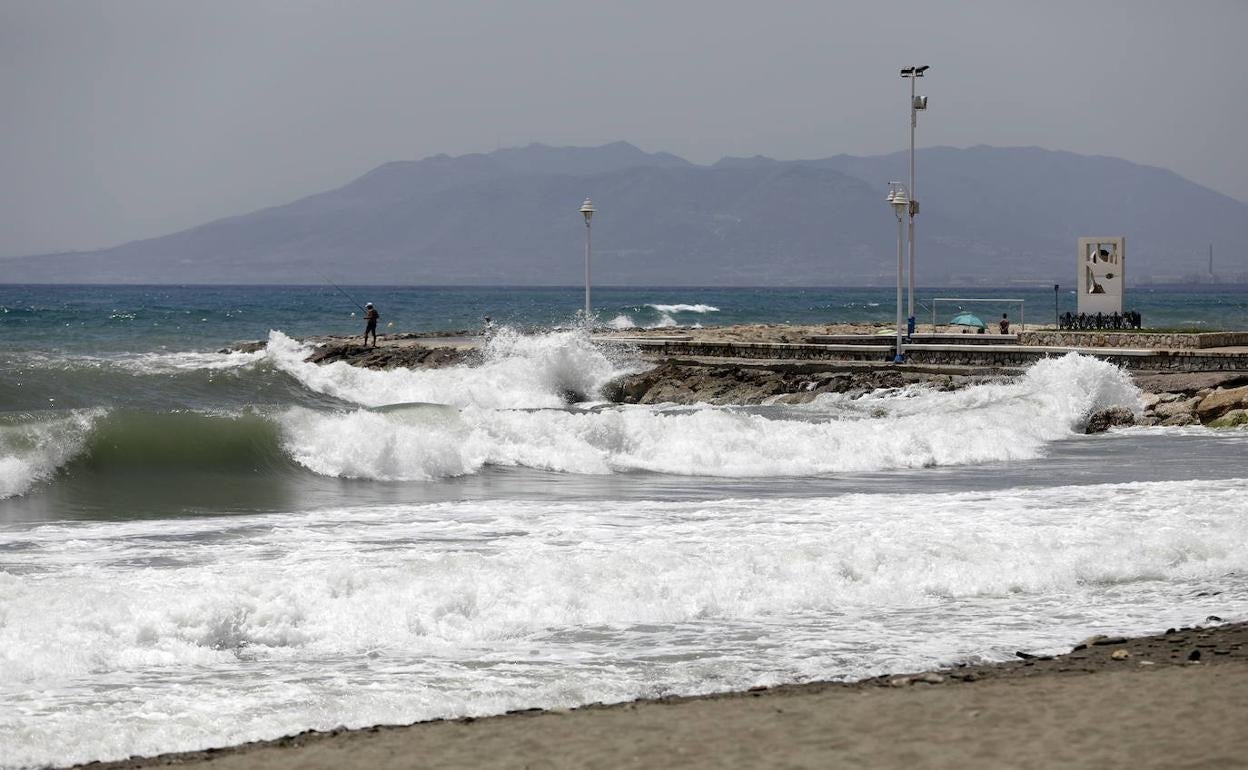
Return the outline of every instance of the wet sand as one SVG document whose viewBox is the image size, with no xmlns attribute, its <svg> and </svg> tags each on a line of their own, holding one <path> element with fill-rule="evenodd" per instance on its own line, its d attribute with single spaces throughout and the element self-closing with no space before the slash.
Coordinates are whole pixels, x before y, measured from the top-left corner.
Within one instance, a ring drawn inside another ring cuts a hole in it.
<svg viewBox="0 0 1248 770">
<path fill-rule="evenodd" d="M 492 717 L 315 733 L 214 751 L 196 752 L 86 767 L 103 768 L 201 767 L 218 769 L 341 768 L 754 768 L 758 767 L 985 768 L 1248 768 L 1248 622 L 1181 629 L 1134 639 L 1102 638 L 1057 657 L 1031 657 L 1001 664 L 957 667 L 939 672 L 880 677 L 853 683 L 812 683 L 729 694 L 594 706 L 565 711 L 530 711 Z"/>
</svg>

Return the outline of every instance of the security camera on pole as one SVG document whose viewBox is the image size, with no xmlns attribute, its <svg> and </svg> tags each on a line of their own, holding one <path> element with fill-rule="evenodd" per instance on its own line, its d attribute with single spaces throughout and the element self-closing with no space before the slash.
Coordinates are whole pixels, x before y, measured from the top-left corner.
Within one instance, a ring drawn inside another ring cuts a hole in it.
<svg viewBox="0 0 1248 770">
<path fill-rule="evenodd" d="M 910 196 L 908 237 L 909 247 L 908 310 L 907 330 L 908 336 L 914 334 L 915 326 L 914 296 L 915 276 L 915 218 L 919 211 L 919 203 L 916 197 L 915 178 L 915 130 L 917 126 L 917 112 L 927 108 L 927 97 L 915 95 L 915 80 L 923 75 L 930 65 L 921 65 L 900 70 L 901 77 L 911 79 L 910 111 L 911 115 L 910 140 L 910 158 L 908 191 Z"/>
</svg>

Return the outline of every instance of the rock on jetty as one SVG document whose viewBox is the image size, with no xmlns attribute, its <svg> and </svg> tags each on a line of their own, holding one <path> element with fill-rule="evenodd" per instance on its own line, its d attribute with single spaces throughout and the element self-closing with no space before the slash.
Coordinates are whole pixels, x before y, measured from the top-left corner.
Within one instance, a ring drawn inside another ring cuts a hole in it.
<svg viewBox="0 0 1248 770">
<path fill-rule="evenodd" d="M 1231 427 L 1248 424 L 1248 373 L 1193 373 L 1189 374 L 1137 374 L 1134 379 L 1144 392 L 1144 412 L 1138 423 L 1144 425 L 1179 426 L 1203 424 L 1213 427 Z"/>
<path fill-rule="evenodd" d="M 478 357 L 475 350 L 462 347 L 402 345 L 391 345 L 372 347 L 350 343 L 324 345 L 316 348 L 306 360 L 311 363 L 324 364 L 343 361 L 355 366 L 372 369 L 417 368 L 436 368 L 476 362 Z"/>
<path fill-rule="evenodd" d="M 886 368 L 837 369 L 826 365 L 819 366 L 792 364 L 756 365 L 748 364 L 716 365 L 682 362 L 666 362 L 644 372 L 620 377 L 604 388 L 603 398 L 616 403 L 643 404 L 669 403 L 684 404 L 703 403 L 714 404 L 805 403 L 824 393 L 844 393 L 855 397 L 880 389 L 899 388 L 918 383 L 924 383 L 939 390 L 953 390 L 975 383 L 1001 379 L 990 375 L 929 374 Z"/>
</svg>

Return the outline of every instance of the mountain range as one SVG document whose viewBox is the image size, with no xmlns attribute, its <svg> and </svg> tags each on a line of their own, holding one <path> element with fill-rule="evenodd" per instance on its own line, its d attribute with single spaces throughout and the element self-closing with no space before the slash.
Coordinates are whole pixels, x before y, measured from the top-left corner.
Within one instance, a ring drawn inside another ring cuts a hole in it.
<svg viewBox="0 0 1248 770">
<path fill-rule="evenodd" d="M 148 283 L 314 283 L 510 285 L 575 285 L 583 282 L 584 224 L 578 209 L 588 195 L 599 209 L 592 222 L 594 281 L 600 285 L 892 285 L 896 269 L 896 218 L 885 200 L 889 180 L 907 178 L 909 153 L 787 161 L 763 157 L 723 159 L 712 165 L 696 165 L 668 153 L 647 153 L 624 141 L 593 148 L 558 148 L 538 144 L 478 154 L 386 163 L 337 189 L 167 235 L 98 250 L 0 259 L 0 282 Z M 1129 283 L 1208 278 L 1208 249 L 1215 246 L 1218 278 L 1248 281 L 1248 205 L 1161 169 L 1117 159 L 1040 148 L 934 147 L 917 152 L 918 283 L 944 285 L 1074 282 L 1077 237 L 1126 235 Z"/>
</svg>

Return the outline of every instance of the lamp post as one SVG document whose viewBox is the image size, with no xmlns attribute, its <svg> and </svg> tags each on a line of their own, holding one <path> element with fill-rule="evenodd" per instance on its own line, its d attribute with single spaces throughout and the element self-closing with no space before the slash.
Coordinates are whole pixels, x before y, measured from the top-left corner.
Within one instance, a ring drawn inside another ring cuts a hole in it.
<svg viewBox="0 0 1248 770">
<path fill-rule="evenodd" d="M 915 132 L 917 125 L 917 111 L 926 110 L 927 104 L 927 97 L 915 95 L 915 80 L 923 75 L 930 65 L 924 65 L 904 68 L 900 70 L 901 77 L 911 79 L 910 108 L 911 122 L 910 131 L 910 148 L 909 181 L 908 189 L 910 198 L 909 209 L 909 230 L 908 234 L 909 250 L 908 311 L 908 332 L 913 333 L 915 324 L 914 301 L 915 271 L 915 218 L 919 211 L 919 203 L 916 197 L 915 178 Z"/>
<path fill-rule="evenodd" d="M 587 196 L 579 210 L 583 216 L 586 229 L 585 246 L 585 290 L 584 311 L 586 323 L 590 324 L 591 310 L 591 219 L 596 210 L 591 201 Z"/>
<path fill-rule="evenodd" d="M 896 346 L 894 363 L 900 363 L 904 362 L 903 337 L 903 318 L 902 314 L 903 298 L 904 247 L 906 234 L 904 214 L 910 209 L 910 200 L 905 185 L 900 182 L 890 182 L 890 191 L 886 201 L 893 206 L 898 223 L 897 260 L 896 315 Z"/>
<path fill-rule="evenodd" d="M 1055 330 L 1060 329 L 1060 316 L 1058 300 L 1058 295 L 1060 284 L 1054 284 L 1055 308 Z"/>
</svg>

